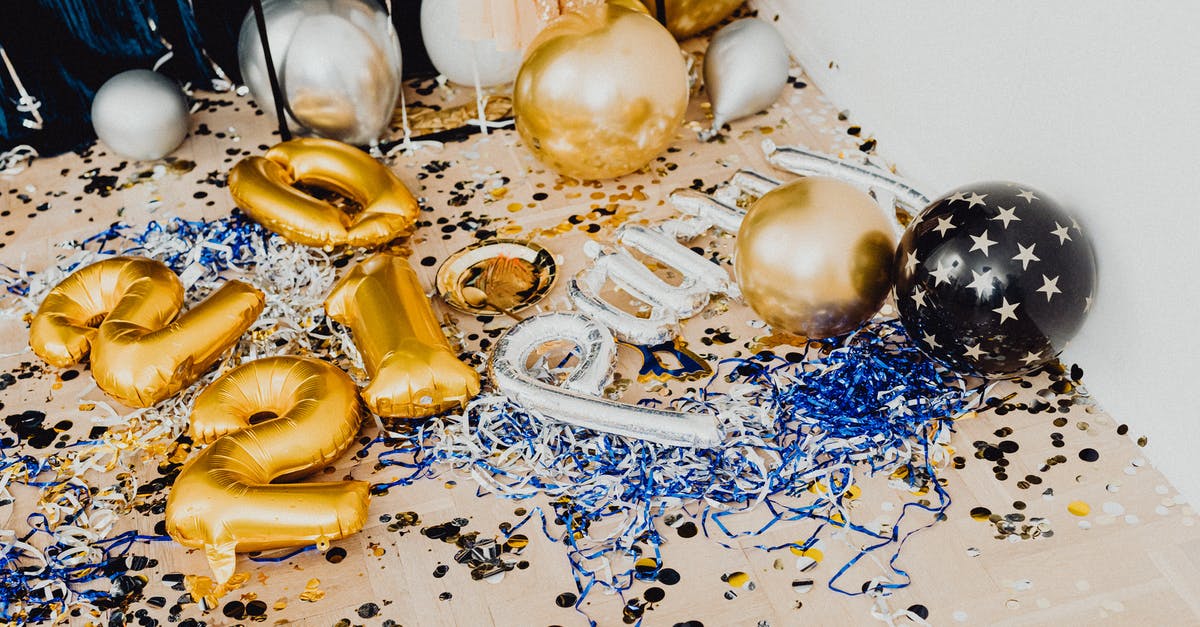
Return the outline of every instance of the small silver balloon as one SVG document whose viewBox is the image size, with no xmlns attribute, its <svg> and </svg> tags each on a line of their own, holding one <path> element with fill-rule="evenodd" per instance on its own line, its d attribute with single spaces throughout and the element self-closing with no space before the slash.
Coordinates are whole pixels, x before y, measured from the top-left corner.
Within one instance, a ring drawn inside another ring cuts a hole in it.
<svg viewBox="0 0 1200 627">
<path fill-rule="evenodd" d="M 387 13 L 378 3 L 367 0 L 265 0 L 263 9 L 269 43 L 289 119 L 302 128 L 321 136 L 355 144 L 369 144 L 379 139 L 390 123 L 401 88 L 401 52 L 398 38 Z M 255 16 L 250 12 L 243 21 L 238 44 L 239 63 L 244 80 L 258 104 L 269 113 L 276 111 Z"/>
<path fill-rule="evenodd" d="M 190 127 L 190 117 L 186 98 L 176 83 L 167 77 L 149 70 L 130 70 L 116 75 L 104 83 L 96 93 L 91 106 L 92 121 L 97 137 L 118 155 L 135 159 L 156 159 L 164 157 L 176 149 L 186 137 Z"/>
<path fill-rule="evenodd" d="M 617 402 L 601 397 L 603 390 L 610 382 L 616 359 L 616 343 L 610 331 L 597 321 L 578 313 L 551 313 L 528 318 L 514 326 L 498 340 L 489 365 L 489 376 L 500 392 L 524 408 L 548 418 L 595 430 L 653 442 L 663 445 L 708 448 L 718 445 L 722 439 L 715 414 L 696 412 L 679 412 Z M 580 361 L 559 387 L 538 378 L 528 365 L 538 349 L 551 343 L 569 343 L 579 348 Z"/>
<path fill-rule="evenodd" d="M 710 135 L 714 134 L 726 123 L 765 109 L 774 103 L 787 83 L 789 64 L 789 55 L 783 39 L 773 25 L 753 17 L 735 21 L 723 27 L 713 36 L 706 52 L 704 64 L 704 81 L 712 105 L 713 125 Z"/>
</svg>

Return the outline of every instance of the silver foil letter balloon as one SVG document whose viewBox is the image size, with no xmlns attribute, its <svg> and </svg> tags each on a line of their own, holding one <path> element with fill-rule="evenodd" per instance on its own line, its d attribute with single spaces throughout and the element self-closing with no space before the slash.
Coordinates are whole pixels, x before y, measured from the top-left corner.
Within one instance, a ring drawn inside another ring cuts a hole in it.
<svg viewBox="0 0 1200 627">
<path fill-rule="evenodd" d="M 621 403 L 603 398 L 601 394 L 610 381 L 616 358 L 616 345 L 613 334 L 602 324 L 580 313 L 551 313 L 528 318 L 512 327 L 498 340 L 489 365 L 490 378 L 501 393 L 524 408 L 549 418 L 586 428 L 670 446 L 709 448 L 721 443 L 721 435 L 715 415 L 706 413 L 688 413 Z M 527 365 L 536 351 L 548 343 L 567 342 L 579 347 L 580 363 L 559 387 L 539 379 Z"/>
<path fill-rule="evenodd" d="M 264 0 L 263 7 L 269 44 L 290 120 L 321 136 L 359 145 L 375 142 L 388 127 L 400 92 L 401 78 L 401 54 L 399 41 L 388 14 L 380 3 L 369 0 Z M 258 104 L 272 114 L 275 106 L 270 88 L 265 59 L 254 15 L 251 11 L 243 21 L 238 42 L 239 65 L 245 82 Z"/>
<path fill-rule="evenodd" d="M 632 223 L 621 227 L 616 233 L 617 248 L 609 250 L 591 242 L 585 245 L 585 252 L 594 259 L 593 264 L 574 278 L 568 288 L 570 296 L 580 310 L 595 317 L 611 328 L 622 340 L 637 344 L 658 344 L 673 336 L 679 319 L 693 316 L 701 311 L 713 293 L 738 294 L 736 285 L 725 270 L 678 242 L 673 235 L 660 229 Z M 629 313 L 602 297 L 600 291 L 608 279 L 626 292 L 650 306 L 650 317 L 642 318 Z M 660 278 L 628 250 L 633 249 L 676 270 L 683 277 L 678 285 L 673 285 Z"/>
</svg>

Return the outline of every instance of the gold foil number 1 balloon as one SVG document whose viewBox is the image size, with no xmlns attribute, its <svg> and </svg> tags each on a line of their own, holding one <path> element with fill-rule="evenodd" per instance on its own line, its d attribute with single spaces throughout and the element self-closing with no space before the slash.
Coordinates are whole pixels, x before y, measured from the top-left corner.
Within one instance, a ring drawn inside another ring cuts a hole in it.
<svg viewBox="0 0 1200 627">
<path fill-rule="evenodd" d="M 334 288 L 324 304 L 328 315 L 336 321 L 350 327 L 371 381 L 362 391 L 363 398 L 372 412 L 384 417 L 419 417 L 432 415 L 462 404 L 479 392 L 480 386 L 479 374 L 457 358 L 446 339 L 414 270 L 405 258 L 384 253 L 372 257 L 352 269 Z"/>
<path fill-rule="evenodd" d="M 236 552 L 275 549 L 316 543 L 319 547 L 361 530 L 367 516 L 370 484 L 361 480 L 303 484 L 273 483 L 290 481 L 319 470 L 340 456 L 354 441 L 363 415 L 354 382 L 336 366 L 314 359 L 288 356 L 267 358 L 247 363 L 225 374 L 197 397 L 189 431 L 196 444 L 211 444 L 186 464 L 175 481 L 167 502 L 166 525 L 168 533 L 182 545 L 204 549 L 217 582 L 225 582 L 235 573 Z M 257 416 L 269 419 L 254 425 Z"/>
</svg>

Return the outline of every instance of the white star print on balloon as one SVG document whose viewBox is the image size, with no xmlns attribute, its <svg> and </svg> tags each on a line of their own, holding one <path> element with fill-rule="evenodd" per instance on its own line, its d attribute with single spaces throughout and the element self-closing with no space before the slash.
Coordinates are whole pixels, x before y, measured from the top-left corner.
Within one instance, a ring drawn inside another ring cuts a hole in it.
<svg viewBox="0 0 1200 627">
<path fill-rule="evenodd" d="M 984 194 L 972 193 L 969 198 L 966 199 L 970 204 L 972 208 L 976 205 L 982 205 L 986 206 L 984 202 L 983 202 L 987 195 L 988 194 Z"/>
<path fill-rule="evenodd" d="M 973 246 L 969 250 L 974 251 L 981 250 L 986 258 L 988 255 L 989 248 L 998 242 L 989 239 L 986 228 L 979 236 L 970 236 L 973 242 Z"/>
<path fill-rule="evenodd" d="M 989 299 L 994 288 L 992 273 L 988 270 L 981 274 L 971 270 L 973 280 L 966 286 L 976 291 L 977 298 L 981 301 Z"/>
<path fill-rule="evenodd" d="M 1027 270 L 1029 262 L 1041 261 L 1034 253 L 1034 249 L 1037 243 L 1031 244 L 1028 248 L 1018 243 L 1019 253 L 1011 259 L 1022 262 L 1022 270 Z"/>
<path fill-rule="evenodd" d="M 1042 358 L 1040 353 L 1027 352 L 1025 356 L 1020 359 L 1027 367 L 1041 360 Z"/>
<path fill-rule="evenodd" d="M 1007 230 L 1010 222 L 1016 221 L 1020 221 L 1021 219 L 1015 215 L 1016 206 L 1005 209 L 1006 208 L 1001 207 L 997 216 L 990 219 L 994 221 L 1002 221 L 1004 229 Z"/>
<path fill-rule="evenodd" d="M 941 344 L 937 342 L 936 338 L 934 335 L 926 333 L 923 337 L 924 342 L 932 349 L 940 348 Z"/>
<path fill-rule="evenodd" d="M 925 301 L 926 293 L 924 290 L 919 287 L 915 288 L 913 293 L 912 298 L 918 310 L 922 307 L 926 305 Z"/>
<path fill-rule="evenodd" d="M 935 278 L 935 286 L 944 283 L 950 283 L 949 277 L 953 271 L 953 267 L 946 267 L 939 261 L 935 270 L 930 271 L 930 275 Z"/>
<path fill-rule="evenodd" d="M 1051 231 L 1052 234 L 1060 238 L 1060 245 L 1065 244 L 1066 241 L 1072 241 L 1068 229 L 1069 227 L 1061 225 L 1057 222 L 1055 222 L 1056 229 Z"/>
<path fill-rule="evenodd" d="M 1043 285 L 1035 291 L 1046 293 L 1047 302 L 1051 301 L 1053 295 L 1062 292 L 1057 286 L 1058 278 L 1060 277 L 1056 276 L 1052 279 L 1043 274 Z"/>
<path fill-rule="evenodd" d="M 941 217 L 943 218 L 938 218 L 937 223 L 933 230 L 940 233 L 944 237 L 947 231 L 955 228 L 950 217 Z"/>
<path fill-rule="evenodd" d="M 1002 300 L 1002 306 L 993 309 L 993 312 L 1000 314 L 1001 318 L 1000 323 L 1002 324 L 1009 319 L 1017 320 L 1018 318 L 1015 312 L 1020 303 L 1019 302 L 1009 303 L 1005 296 Z"/>
<path fill-rule="evenodd" d="M 1020 193 L 1016 195 L 1023 198 L 1030 204 L 1032 204 L 1032 201 L 1039 198 L 1031 191 L 1021 189 Z"/>
<path fill-rule="evenodd" d="M 976 359 L 981 359 L 985 357 L 987 353 L 981 349 L 978 344 L 964 344 L 964 355 L 969 358 Z"/>
</svg>

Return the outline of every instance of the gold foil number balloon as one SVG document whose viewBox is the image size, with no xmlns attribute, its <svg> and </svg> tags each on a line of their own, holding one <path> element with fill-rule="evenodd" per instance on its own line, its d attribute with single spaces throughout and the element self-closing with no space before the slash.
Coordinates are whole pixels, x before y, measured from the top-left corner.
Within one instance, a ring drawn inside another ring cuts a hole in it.
<svg viewBox="0 0 1200 627">
<path fill-rule="evenodd" d="M 325 302 L 325 309 L 331 318 L 350 327 L 371 381 L 362 391 L 363 399 L 372 412 L 380 416 L 412 418 L 432 415 L 462 404 L 479 392 L 480 374 L 457 358 L 444 335 L 414 270 L 405 258 L 387 253 L 374 256 L 355 267 L 338 282 Z"/>
<path fill-rule="evenodd" d="M 737 236 L 735 266 L 738 283 L 745 299 L 765 322 L 784 331 L 819 338 L 842 334 L 860 325 L 878 310 L 891 286 L 891 262 L 896 244 L 892 224 L 872 198 L 846 182 L 824 177 L 806 177 L 780 186 L 755 201 L 743 220 Z"/>
<path fill-rule="evenodd" d="M 542 161 L 562 174 L 582 179 L 611 178 L 638 170 L 664 150 L 675 135 L 685 113 L 688 97 L 686 67 L 678 46 L 669 33 L 650 16 L 615 5 L 585 7 L 558 17 L 534 40 L 514 84 L 513 104 L 516 127 L 528 148 Z"/>
<path fill-rule="evenodd" d="M 146 407 L 171 396 L 200 377 L 250 326 L 263 310 L 264 296 L 258 289 L 239 281 L 230 281 L 203 301 L 176 319 L 183 305 L 183 287 L 178 277 L 163 263 L 147 258 L 113 257 L 75 271 L 50 291 L 37 311 L 30 328 L 30 346 L 37 355 L 55 367 L 74 365 L 90 354 L 92 375 L 101 389 L 124 404 L 136 407 Z"/>
<path fill-rule="evenodd" d="M 189 431 L 195 443 L 209 445 L 184 466 L 171 489 L 166 508 L 166 528 L 171 537 L 185 546 L 204 549 L 217 581 L 223 583 L 235 573 L 236 553 L 316 544 L 323 547 L 362 528 L 368 511 L 369 483 L 362 481 L 341 481 L 303 484 L 289 482 L 317 471 L 338 458 L 354 441 L 363 415 L 355 383 L 337 367 L 316 359 L 286 356 L 256 360 L 227 372 L 196 398 Z"/>
<path fill-rule="evenodd" d="M 418 212 L 417 202 L 404 184 L 387 168 L 362 151 L 341 142 L 314 138 L 301 138 L 277 144 L 262 157 L 253 156 L 243 159 L 230 171 L 228 183 L 235 202 L 252 218 L 271 230 L 294 242 L 316 247 L 346 245 L 364 247 L 379 246 L 411 232 Z M 363 207 L 354 216 L 296 187 L 298 183 L 330 190 L 350 199 Z"/>
</svg>

